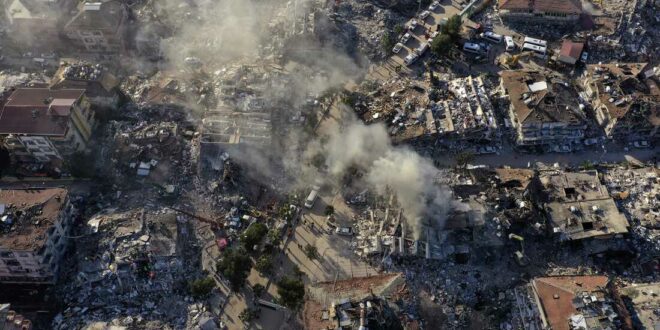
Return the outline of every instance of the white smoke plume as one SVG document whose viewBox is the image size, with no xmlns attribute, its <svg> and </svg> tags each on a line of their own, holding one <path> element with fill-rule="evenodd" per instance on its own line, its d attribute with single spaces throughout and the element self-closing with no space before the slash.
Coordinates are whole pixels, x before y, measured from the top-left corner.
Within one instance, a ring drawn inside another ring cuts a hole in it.
<svg viewBox="0 0 660 330">
<path fill-rule="evenodd" d="M 332 174 L 336 176 L 342 176 L 351 166 L 358 166 L 366 171 L 366 182 L 380 194 L 385 194 L 388 189 L 394 192 L 402 208 L 407 219 L 407 225 L 412 228 L 415 239 L 420 239 L 424 227 L 442 228 L 448 213 L 453 206 L 451 192 L 448 187 L 437 184 L 435 180 L 439 173 L 430 161 L 407 147 L 392 145 L 384 125 L 378 124 L 368 126 L 356 120 L 351 120 L 344 130 L 333 133 L 327 145 L 327 164 Z"/>
</svg>

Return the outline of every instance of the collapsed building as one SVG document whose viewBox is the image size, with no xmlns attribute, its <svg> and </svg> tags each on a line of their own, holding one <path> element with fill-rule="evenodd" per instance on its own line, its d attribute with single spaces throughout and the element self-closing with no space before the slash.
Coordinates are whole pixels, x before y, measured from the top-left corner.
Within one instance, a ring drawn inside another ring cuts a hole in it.
<svg viewBox="0 0 660 330">
<path fill-rule="evenodd" d="M 656 81 L 655 68 L 650 68 L 644 63 L 629 63 L 619 64 L 612 63 L 610 64 L 598 64 L 588 65 L 581 80 L 587 99 L 591 101 L 596 121 L 603 129 L 607 137 L 622 141 L 632 141 L 642 139 L 652 140 L 658 137 L 658 127 L 660 127 L 660 92 Z"/>
<path fill-rule="evenodd" d="M 503 19 L 513 21 L 530 21 L 542 23 L 564 24 L 577 22 L 583 11 L 582 4 L 579 0 L 499 0 L 498 5 L 499 13 Z"/>
<path fill-rule="evenodd" d="M 64 157 L 85 149 L 91 137 L 93 128 L 95 124 L 95 116 L 86 98 L 82 89 L 69 89 L 51 90 L 47 88 L 19 88 L 12 92 L 4 101 L 0 115 L 0 136 L 4 137 L 4 144 L 16 162 L 49 162 L 60 163 Z"/>
<path fill-rule="evenodd" d="M 0 304 L 0 330 L 29 330 L 33 329 L 31 321 L 22 315 L 11 309 L 11 304 Z"/>
<path fill-rule="evenodd" d="M 598 172 L 594 170 L 583 172 L 570 172 L 564 173 L 550 170 L 540 172 L 537 181 L 537 202 L 545 214 L 548 225 L 548 230 L 562 241 L 579 240 L 587 238 L 609 238 L 623 234 L 627 234 L 629 225 L 627 219 L 618 209 L 614 201 L 608 192 L 606 187 L 600 183 Z"/>
<path fill-rule="evenodd" d="M 535 71 L 502 71 L 501 76 L 501 85 L 504 95 L 510 103 L 508 114 L 516 131 L 516 145 L 521 146 L 544 146 L 555 151 L 570 151 L 572 145 L 582 143 L 587 127 L 587 118 L 584 110 L 585 106 L 579 102 L 578 95 L 568 83 L 557 80 Z"/>
<path fill-rule="evenodd" d="M 0 191 L 0 263 L 0 283 L 55 283 L 60 273 L 60 262 L 66 250 L 68 239 L 76 212 L 75 208 L 70 202 L 67 190 L 59 188 L 35 189 L 24 190 L 10 189 Z"/>
<path fill-rule="evenodd" d="M 93 64 L 75 60 L 68 59 L 61 61 L 60 66 L 50 81 L 49 88 L 53 90 L 68 89 L 84 89 L 86 97 L 92 105 L 99 107 L 106 107 L 113 108 L 117 106 L 119 101 L 119 94 L 117 90 L 119 84 L 119 80 L 103 66 L 99 64 Z"/>
<path fill-rule="evenodd" d="M 196 264 L 198 253 L 194 231 L 189 220 L 170 211 L 137 209 L 124 212 L 105 211 L 91 218 L 84 229 L 84 236 L 77 241 L 76 267 L 68 270 L 70 280 L 62 289 L 61 294 L 65 305 L 64 312 L 55 317 L 52 324 L 52 329 L 65 329 L 87 327 L 100 324 L 113 324 L 128 327 L 144 327 L 148 325 L 160 328 L 186 328 L 189 302 L 187 284 L 190 279 L 198 276 Z M 155 314 L 160 316 L 155 319 L 150 316 Z"/>
<path fill-rule="evenodd" d="M 530 283 L 515 289 L 514 314 L 514 324 L 523 329 L 534 330 L 549 329 L 563 330 L 576 329 L 630 329 L 630 316 L 623 305 L 620 295 L 610 282 L 607 276 L 555 276 L 534 278 Z"/>
<path fill-rule="evenodd" d="M 448 88 L 455 96 L 455 98 L 440 101 L 436 103 L 432 110 L 433 119 L 430 123 L 435 126 L 431 131 L 445 137 L 453 137 L 458 139 L 485 140 L 493 138 L 498 128 L 494 113 L 493 107 L 488 97 L 488 93 L 484 85 L 483 78 L 469 76 L 466 78 L 460 78 L 448 82 Z"/>
<path fill-rule="evenodd" d="M 17 42 L 17 44 L 27 47 L 42 47 L 50 49 L 58 49 L 58 30 L 59 17 L 68 10 L 67 8 L 71 6 L 72 1 L 66 0 L 53 1 L 33 0 L 12 0 L 4 3 L 5 18 L 9 29 L 9 36 Z"/>
</svg>

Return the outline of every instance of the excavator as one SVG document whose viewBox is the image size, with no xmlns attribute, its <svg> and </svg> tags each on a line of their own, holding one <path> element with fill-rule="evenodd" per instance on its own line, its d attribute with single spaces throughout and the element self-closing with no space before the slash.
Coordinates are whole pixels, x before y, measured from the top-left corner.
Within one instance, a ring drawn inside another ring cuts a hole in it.
<svg viewBox="0 0 660 330">
<path fill-rule="evenodd" d="M 534 54 L 533 52 L 529 51 L 525 52 L 522 52 L 518 54 L 513 55 L 506 57 L 503 63 L 501 63 L 509 69 L 515 68 L 519 65 L 519 61 L 520 59 L 529 57 L 529 56 Z"/>
</svg>

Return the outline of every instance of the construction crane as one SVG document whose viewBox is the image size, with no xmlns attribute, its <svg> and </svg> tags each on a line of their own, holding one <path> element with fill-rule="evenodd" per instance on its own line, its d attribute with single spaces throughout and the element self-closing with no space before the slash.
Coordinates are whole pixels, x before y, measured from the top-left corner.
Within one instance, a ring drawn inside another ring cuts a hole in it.
<svg viewBox="0 0 660 330">
<path fill-rule="evenodd" d="M 224 226 L 223 223 L 200 216 L 191 212 L 180 209 L 173 207 L 169 206 L 171 207 L 166 207 L 174 211 L 187 215 L 200 221 L 211 225 L 217 227 L 221 228 Z"/>
</svg>

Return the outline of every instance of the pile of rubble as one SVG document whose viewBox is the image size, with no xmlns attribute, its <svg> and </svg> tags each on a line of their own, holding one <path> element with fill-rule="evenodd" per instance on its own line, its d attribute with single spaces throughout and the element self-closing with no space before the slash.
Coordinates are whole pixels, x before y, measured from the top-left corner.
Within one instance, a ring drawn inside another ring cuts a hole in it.
<svg viewBox="0 0 660 330">
<path fill-rule="evenodd" d="M 135 210 L 122 213 L 109 212 L 95 216 L 87 222 L 84 235 L 77 241 L 77 269 L 70 270 L 71 282 L 59 288 L 65 306 L 63 312 L 55 318 L 52 325 L 53 329 L 80 328 L 98 322 L 130 328 L 157 327 L 164 329 L 182 328 L 193 319 L 198 318 L 203 309 L 188 296 L 187 284 L 201 274 L 196 266 L 199 254 L 190 222 L 185 218 L 166 211 L 155 211 Z"/>
<path fill-rule="evenodd" d="M 104 70 L 104 68 L 99 64 L 94 64 L 83 62 L 76 62 L 68 65 L 64 70 L 63 74 L 65 79 L 78 80 L 99 80 Z"/>
</svg>

